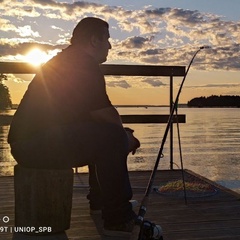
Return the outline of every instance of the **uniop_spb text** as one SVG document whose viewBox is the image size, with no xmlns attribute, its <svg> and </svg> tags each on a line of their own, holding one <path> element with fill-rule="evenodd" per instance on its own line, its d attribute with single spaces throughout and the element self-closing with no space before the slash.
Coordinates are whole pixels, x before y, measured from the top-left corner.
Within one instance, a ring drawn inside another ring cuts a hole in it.
<svg viewBox="0 0 240 240">
<path fill-rule="evenodd" d="M 12 232 L 17 233 L 36 233 L 34 234 L 42 233 L 50 233 L 52 232 L 52 228 L 50 227 L 44 226 L 40 227 L 36 227 L 38 228 L 32 226 L 32 227 L 29 226 L 25 227 L 27 226 L 22 227 L 18 226 L 14 226 L 13 228 L 12 226 Z"/>
</svg>

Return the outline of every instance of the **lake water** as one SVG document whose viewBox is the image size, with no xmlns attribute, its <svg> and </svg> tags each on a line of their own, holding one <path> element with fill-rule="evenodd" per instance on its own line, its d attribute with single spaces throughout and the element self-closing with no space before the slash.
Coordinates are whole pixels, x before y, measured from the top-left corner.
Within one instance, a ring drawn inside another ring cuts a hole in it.
<svg viewBox="0 0 240 240">
<path fill-rule="evenodd" d="M 184 168 L 189 169 L 220 184 L 240 193 L 240 131 L 239 127 L 240 117 L 240 108 L 179 108 L 179 114 L 186 114 L 186 124 L 180 124 L 180 134 Z M 156 160 L 159 149 L 166 126 L 166 124 L 131 124 L 127 125 L 135 130 L 135 134 L 141 142 L 141 147 L 134 156 L 129 155 L 128 162 L 129 170 L 152 170 Z M 13 175 L 13 166 L 16 164 L 10 153 L 9 145 L 5 142 L 9 126 L 0 126 L 0 175 Z M 168 108 L 154 107 L 145 108 L 141 107 L 137 108 L 118 108 L 119 114 L 165 114 L 169 113 Z M 174 125 L 174 168 L 178 168 L 181 166 L 180 161 L 178 137 L 176 125 Z M 159 169 L 169 169 L 170 165 L 169 160 L 169 141 L 167 140 L 164 149 L 164 158 L 160 159 Z M 81 168 L 81 171 L 86 171 L 86 168 Z M 12 110 L 9 114 L 13 114 Z"/>
</svg>

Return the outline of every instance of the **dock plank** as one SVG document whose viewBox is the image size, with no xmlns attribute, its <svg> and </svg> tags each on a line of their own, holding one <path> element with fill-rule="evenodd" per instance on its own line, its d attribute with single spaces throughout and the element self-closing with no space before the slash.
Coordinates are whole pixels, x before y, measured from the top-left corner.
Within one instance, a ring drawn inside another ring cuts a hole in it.
<svg viewBox="0 0 240 240">
<path fill-rule="evenodd" d="M 168 196 L 152 192 L 150 196 L 147 212 L 145 217 L 149 220 L 161 225 L 164 236 L 164 240 L 234 240 L 240 240 L 240 195 L 190 171 L 186 170 L 184 174 L 196 177 L 211 184 L 217 189 L 217 193 L 212 196 L 187 198 L 187 205 L 182 197 Z M 125 240 L 126 239 L 104 237 L 102 234 L 102 228 L 103 224 L 101 216 L 90 216 L 88 202 L 86 198 L 88 191 L 88 173 L 80 173 L 75 176 L 73 192 L 73 202 L 71 222 L 71 228 L 66 231 L 69 240 L 91 239 L 92 240 L 109 240 L 114 239 Z M 7 223 L 0 222 L 0 226 L 14 226 L 14 198 L 13 177 L 0 177 L 0 219 L 7 215 L 11 221 Z M 134 172 L 130 172 L 130 180 L 133 187 L 134 199 L 141 201 L 151 173 L 150 171 L 138 171 Z M 157 172 L 154 185 L 158 186 L 171 180 L 181 179 L 181 171 L 177 170 L 166 170 Z M 12 233 L 0 233 L 0 240 L 8 240 L 12 239 Z M 137 239 L 139 229 L 137 225 L 130 240 Z M 59 237 L 55 239 L 60 240 L 64 238 Z M 27 237 L 23 240 L 31 239 Z M 37 238 L 45 240 L 47 238 Z"/>
</svg>

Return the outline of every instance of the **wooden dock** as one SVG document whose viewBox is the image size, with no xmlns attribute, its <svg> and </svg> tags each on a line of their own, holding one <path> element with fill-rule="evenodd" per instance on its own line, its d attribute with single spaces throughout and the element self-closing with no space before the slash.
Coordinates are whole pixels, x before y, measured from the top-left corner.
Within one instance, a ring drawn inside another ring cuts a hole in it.
<svg viewBox="0 0 240 240">
<path fill-rule="evenodd" d="M 218 185 L 190 171 L 185 170 L 185 177 L 192 176 L 212 184 L 216 190 L 216 193 L 209 196 L 195 197 L 187 197 L 187 203 L 186 205 L 183 197 L 162 195 L 153 191 L 150 196 L 146 217 L 145 218 L 162 226 L 164 239 L 165 240 L 240 240 L 240 195 L 232 191 Z M 121 239 L 105 237 L 102 234 L 102 221 L 101 216 L 91 216 L 89 213 L 89 208 L 86 196 L 88 192 L 88 173 L 75 174 L 75 182 L 73 192 L 73 203 L 71 224 L 71 228 L 66 231 L 66 235 L 57 236 L 53 239 L 60 240 L 68 239 L 71 240 L 87 239 L 96 240 L 100 240 Z M 0 190 L 1 194 L 0 199 L 0 240 L 8 240 L 13 239 L 13 234 L 4 230 L 14 226 L 14 196 L 13 177 L 0 177 Z M 141 202 L 150 176 L 150 171 L 138 171 L 129 173 L 133 189 L 135 199 Z M 158 187 L 163 184 L 172 180 L 181 179 L 181 170 L 164 170 L 157 172 L 154 186 Z M 137 225 L 131 238 L 137 240 L 137 236 L 139 231 Z M 14 239 L 28 240 L 33 238 L 27 236 L 23 238 L 15 234 Z M 49 238 L 43 237 L 35 237 L 36 240 L 46 240 Z"/>
</svg>

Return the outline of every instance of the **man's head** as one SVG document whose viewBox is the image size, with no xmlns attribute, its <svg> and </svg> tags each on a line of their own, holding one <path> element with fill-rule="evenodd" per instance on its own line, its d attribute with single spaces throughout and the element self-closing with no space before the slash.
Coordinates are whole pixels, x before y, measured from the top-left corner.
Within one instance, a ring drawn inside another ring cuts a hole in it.
<svg viewBox="0 0 240 240">
<path fill-rule="evenodd" d="M 98 18 L 91 17 L 87 17 L 87 18 L 82 19 L 77 25 L 73 31 L 72 37 L 71 40 L 71 44 L 74 46 L 80 46 L 87 51 L 91 55 L 100 63 L 105 62 L 108 54 L 108 50 L 111 49 L 111 45 L 109 42 L 110 35 L 109 34 L 109 27 L 108 23 Z"/>
</svg>

